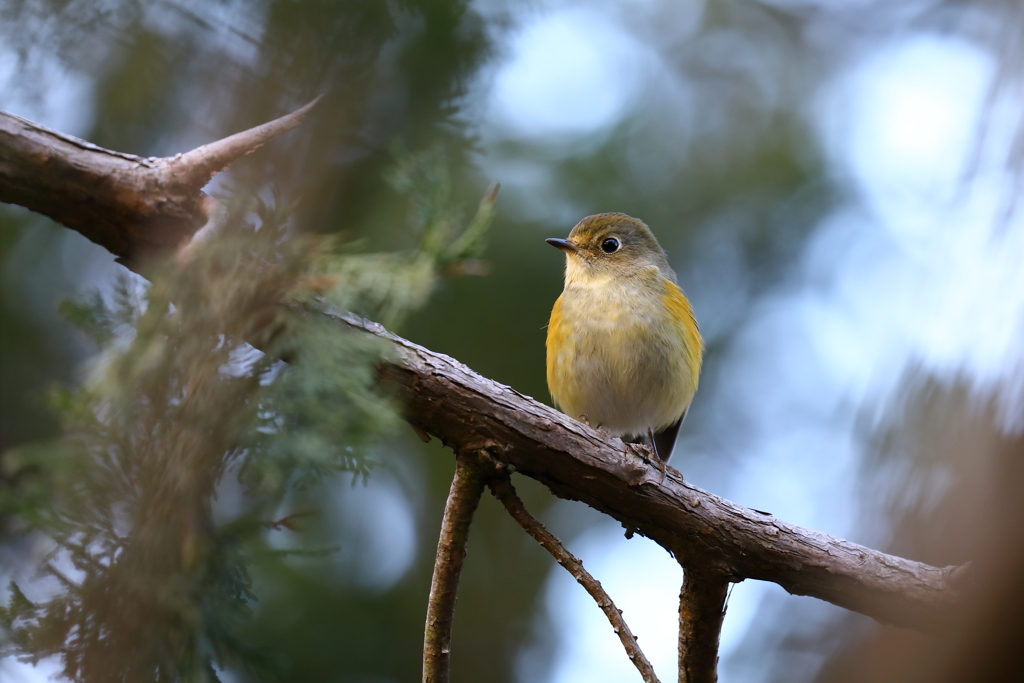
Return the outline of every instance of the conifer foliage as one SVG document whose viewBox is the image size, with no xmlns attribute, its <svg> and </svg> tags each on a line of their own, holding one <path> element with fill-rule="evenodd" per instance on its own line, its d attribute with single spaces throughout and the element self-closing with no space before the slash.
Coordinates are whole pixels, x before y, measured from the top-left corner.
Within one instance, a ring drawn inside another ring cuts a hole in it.
<svg viewBox="0 0 1024 683">
<path fill-rule="evenodd" d="M 4 503 L 25 525 L 21 531 L 45 535 L 51 548 L 40 569 L 52 587 L 51 595 L 31 598 L 15 583 L 0 618 L 5 643 L 26 661 L 59 655 L 65 676 L 75 681 L 214 681 L 228 663 L 261 677 L 280 669 L 274 653 L 256 648 L 244 635 L 256 595 L 249 563 L 286 554 L 267 543 L 267 531 L 293 528 L 296 517 L 273 518 L 287 492 L 338 469 L 369 477 L 374 463 L 371 445 L 396 422 L 395 406 L 374 386 L 375 371 L 385 349 L 377 340 L 333 327 L 325 316 L 307 315 L 308 307 L 329 305 L 370 315 L 394 325 L 427 299 L 441 273 L 473 270 L 495 201 L 491 191 L 464 229 L 453 206 L 445 154 L 436 150 L 400 159 L 390 179 L 410 200 L 410 228 L 419 234 L 419 247 L 405 252 L 366 255 L 340 238 L 295 233 L 288 224 L 291 207 L 278 196 L 271 203 L 240 191 L 232 193 L 226 224 L 211 238 L 199 241 L 153 272 L 147 284 L 125 278 L 112 296 L 64 305 L 65 314 L 91 335 L 101 350 L 82 389 L 55 393 L 51 400 L 64 425 L 61 439 L 9 452 L 6 463 L 18 482 Z M 236 480 L 244 493 L 234 505 L 218 503 L 218 489 Z"/>
</svg>

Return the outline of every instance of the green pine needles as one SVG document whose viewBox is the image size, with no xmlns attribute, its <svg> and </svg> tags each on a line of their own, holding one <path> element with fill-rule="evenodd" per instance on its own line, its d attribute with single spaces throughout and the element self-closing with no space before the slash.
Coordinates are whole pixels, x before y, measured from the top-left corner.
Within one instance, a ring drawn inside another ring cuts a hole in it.
<svg viewBox="0 0 1024 683">
<path fill-rule="evenodd" d="M 347 254 L 337 238 L 296 234 L 287 227 L 288 206 L 236 201 L 223 228 L 153 274 L 148 288 L 126 278 L 108 303 L 97 297 L 85 304 L 66 304 L 65 315 L 93 336 L 101 349 L 82 388 L 54 393 L 53 402 L 64 426 L 58 442 L 24 447 L 3 456 L 11 485 L 0 497 L 0 511 L 12 516 L 25 532 L 46 536 L 50 549 L 39 570 L 54 588 L 51 597 L 32 600 L 13 583 L 0 619 L 6 652 L 30 661 L 59 655 L 65 676 L 76 682 L 216 681 L 218 668 L 231 664 L 264 678 L 280 669 L 272 654 L 261 653 L 241 636 L 255 598 L 248 570 L 254 556 L 272 554 L 262 531 L 290 523 L 270 518 L 286 492 L 339 469 L 367 477 L 374 463 L 371 446 L 397 422 L 395 406 L 375 385 L 376 368 L 388 350 L 379 340 L 343 328 L 314 310 L 325 303 L 395 325 L 424 302 L 440 276 L 480 256 L 495 197 L 491 191 L 465 229 L 457 221 L 443 155 L 433 151 L 401 160 L 392 180 L 411 200 L 411 225 L 420 235 L 420 247 L 405 253 Z M 218 519 L 213 510 L 218 488 L 225 476 L 237 477 L 246 492 L 242 511 L 230 520 Z"/>
</svg>

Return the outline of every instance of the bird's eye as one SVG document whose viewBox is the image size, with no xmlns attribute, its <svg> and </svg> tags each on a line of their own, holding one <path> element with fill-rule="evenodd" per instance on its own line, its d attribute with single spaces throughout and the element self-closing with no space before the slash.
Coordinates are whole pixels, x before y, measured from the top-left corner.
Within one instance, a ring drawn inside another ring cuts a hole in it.
<svg viewBox="0 0 1024 683">
<path fill-rule="evenodd" d="M 616 252 L 620 247 L 620 243 L 618 239 L 614 238 L 606 238 L 601 244 L 601 249 L 606 253 L 610 254 Z"/>
</svg>

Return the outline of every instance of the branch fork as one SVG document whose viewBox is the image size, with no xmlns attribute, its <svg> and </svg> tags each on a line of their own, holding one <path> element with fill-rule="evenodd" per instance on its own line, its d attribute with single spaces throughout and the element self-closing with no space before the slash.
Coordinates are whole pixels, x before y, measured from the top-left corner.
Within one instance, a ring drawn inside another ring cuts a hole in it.
<svg viewBox="0 0 1024 683">
<path fill-rule="evenodd" d="M 423 683 L 447 683 L 449 676 L 451 631 L 454 617 L 455 596 L 468 540 L 469 526 L 485 485 L 504 506 L 514 520 L 584 587 L 607 617 L 631 661 L 639 671 L 645 683 L 660 683 L 651 664 L 642 651 L 622 615 L 598 580 L 585 570 L 581 561 L 566 550 L 559 540 L 528 512 L 511 483 L 509 467 L 491 457 L 485 449 L 469 451 L 463 450 L 456 457 L 456 469 L 445 509 L 432 580 L 426 620 L 423 657 Z"/>
</svg>

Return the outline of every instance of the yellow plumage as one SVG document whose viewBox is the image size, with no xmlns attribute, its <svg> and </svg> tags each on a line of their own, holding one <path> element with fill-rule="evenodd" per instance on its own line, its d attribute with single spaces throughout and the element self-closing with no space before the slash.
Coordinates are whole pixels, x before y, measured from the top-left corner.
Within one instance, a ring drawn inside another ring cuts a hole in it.
<svg viewBox="0 0 1024 683">
<path fill-rule="evenodd" d="M 696 393 L 703 352 L 703 342 L 689 301 L 677 285 L 658 242 L 643 223 L 622 214 L 604 214 L 583 219 L 566 240 L 548 240 L 567 252 L 565 289 L 553 307 L 547 333 L 547 383 L 556 406 L 572 417 L 586 416 L 589 423 L 617 435 L 644 435 L 678 426 Z"/>
</svg>

